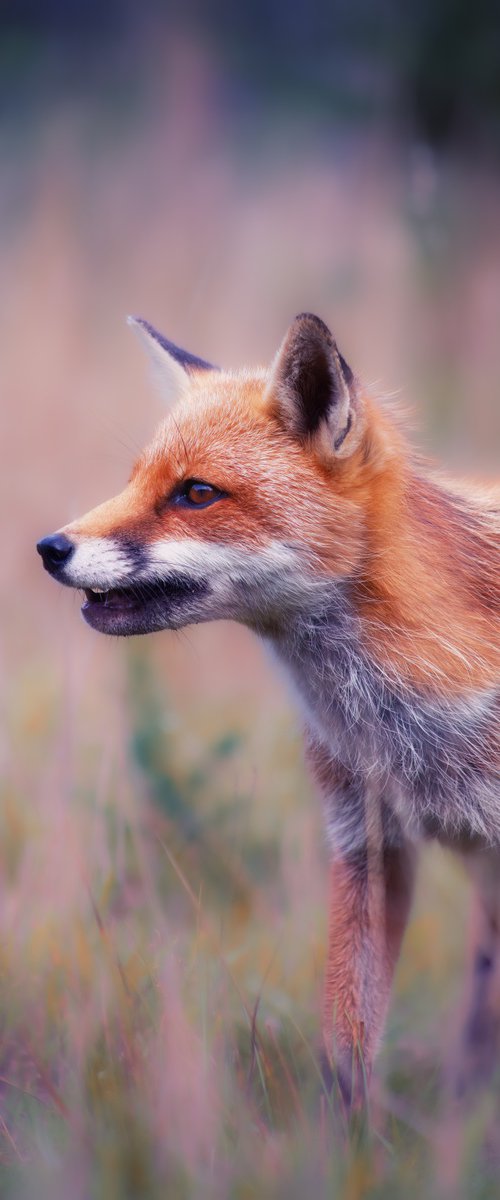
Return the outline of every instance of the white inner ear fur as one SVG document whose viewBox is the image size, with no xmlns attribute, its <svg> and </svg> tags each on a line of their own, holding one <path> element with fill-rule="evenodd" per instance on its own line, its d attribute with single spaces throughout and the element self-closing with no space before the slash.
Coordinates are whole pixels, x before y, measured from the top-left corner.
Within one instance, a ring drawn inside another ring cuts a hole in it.
<svg viewBox="0 0 500 1200">
<path fill-rule="evenodd" d="M 355 392 L 350 393 L 346 383 L 343 379 L 342 401 L 336 405 L 332 413 L 328 415 L 321 421 L 317 430 L 312 436 L 312 442 L 319 456 L 327 462 L 332 460 L 332 456 L 336 459 L 349 458 L 360 444 L 365 426 L 362 406 Z"/>
<path fill-rule="evenodd" d="M 331 436 L 336 453 L 341 454 L 345 442 L 348 438 L 354 417 L 352 399 L 342 370 L 338 353 L 334 347 L 332 354 L 336 370 L 336 377 L 340 385 L 341 396 L 337 401 L 332 410 L 327 416 L 327 422 L 331 429 Z M 335 445 L 339 439 L 339 446 Z"/>
<path fill-rule="evenodd" d="M 138 336 L 148 355 L 154 385 L 164 401 L 171 407 L 189 391 L 189 377 L 184 368 L 173 358 L 135 317 L 127 316 L 127 323 Z"/>
</svg>

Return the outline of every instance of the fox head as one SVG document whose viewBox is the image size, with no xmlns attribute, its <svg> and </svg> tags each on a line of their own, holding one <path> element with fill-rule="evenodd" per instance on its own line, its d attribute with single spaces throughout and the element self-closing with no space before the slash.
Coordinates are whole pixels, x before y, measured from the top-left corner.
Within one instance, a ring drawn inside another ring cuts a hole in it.
<svg viewBox="0 0 500 1200">
<path fill-rule="evenodd" d="M 264 633 L 279 630 L 296 613 L 318 608 L 318 597 L 330 584 L 356 572 L 362 555 L 365 521 L 369 424 L 367 402 L 325 323 L 308 313 L 294 319 L 270 368 L 227 373 L 174 346 L 142 319 L 129 319 L 146 346 L 168 404 L 168 412 L 151 443 L 137 461 L 124 491 L 37 544 L 45 567 L 61 583 L 84 591 L 83 617 L 95 630 L 116 635 L 138 634 L 221 618 L 236 619 Z"/>
</svg>

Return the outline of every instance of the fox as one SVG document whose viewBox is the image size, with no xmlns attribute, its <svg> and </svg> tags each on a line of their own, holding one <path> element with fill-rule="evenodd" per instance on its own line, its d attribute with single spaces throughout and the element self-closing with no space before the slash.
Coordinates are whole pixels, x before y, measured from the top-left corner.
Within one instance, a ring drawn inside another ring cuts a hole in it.
<svg viewBox="0 0 500 1200">
<path fill-rule="evenodd" d="M 493 1066 L 500 1034 L 500 489 L 451 481 L 415 449 L 396 405 L 370 391 L 350 368 L 325 322 L 309 312 L 294 318 L 270 366 L 227 372 L 177 347 L 142 318 L 128 318 L 147 351 L 168 408 L 152 443 L 140 455 L 123 492 L 37 543 L 44 567 L 58 583 L 84 592 L 82 617 L 98 633 L 127 637 L 219 619 L 240 621 L 263 640 L 288 676 L 299 709 L 306 755 L 324 809 L 328 855 L 328 930 L 320 1038 L 326 1074 L 349 1111 L 363 1105 L 384 1028 L 395 971 L 411 909 L 421 848 L 432 839 L 459 856 L 473 883 L 473 925 L 468 972 L 470 999 L 457 1058 L 460 1079 L 482 1079 Z"/>
</svg>

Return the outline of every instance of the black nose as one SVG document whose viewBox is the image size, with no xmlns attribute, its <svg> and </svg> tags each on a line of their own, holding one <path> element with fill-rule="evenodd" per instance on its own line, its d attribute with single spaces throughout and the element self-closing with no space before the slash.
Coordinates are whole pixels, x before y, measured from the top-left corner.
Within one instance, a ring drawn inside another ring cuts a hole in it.
<svg viewBox="0 0 500 1200">
<path fill-rule="evenodd" d="M 58 568 L 65 564 L 73 552 L 74 547 L 70 540 L 62 533 L 58 533 L 45 537 L 37 543 L 37 551 L 41 555 L 45 569 L 53 574 L 57 572 Z"/>
</svg>

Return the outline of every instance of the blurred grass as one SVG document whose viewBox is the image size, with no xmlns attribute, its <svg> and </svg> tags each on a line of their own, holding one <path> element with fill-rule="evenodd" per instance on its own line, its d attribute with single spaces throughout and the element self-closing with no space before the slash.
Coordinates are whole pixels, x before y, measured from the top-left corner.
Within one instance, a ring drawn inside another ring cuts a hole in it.
<svg viewBox="0 0 500 1200">
<path fill-rule="evenodd" d="M 499 1192 L 495 1154 L 496 1088 L 469 1114 L 452 1110 L 444 1083 L 461 1003 L 468 891 L 458 866 L 434 848 L 425 855 L 415 910 L 404 948 L 387 1033 L 378 1063 L 369 1129 L 335 1127 L 319 1076 L 317 1028 L 325 939 L 326 862 L 320 815 L 302 764 L 297 725 L 285 691 L 255 641 L 241 629 L 221 625 L 124 644 L 97 639 L 79 620 L 78 601 L 43 576 L 33 550 L 35 539 L 118 489 L 161 411 L 121 317 L 138 310 L 197 353 L 227 364 L 270 358 L 293 312 L 311 307 L 331 322 L 348 360 L 381 390 L 398 388 L 416 409 L 428 444 L 473 469 L 496 462 L 499 437 L 500 213 L 498 177 L 471 163 L 438 160 L 420 147 L 402 148 L 372 132 L 321 138 L 307 127 L 271 126 L 255 141 L 238 140 L 217 109 L 217 75 L 206 49 L 181 39 L 169 51 L 139 110 L 116 138 L 95 103 L 37 113 L 33 141 L 3 140 L 5 169 L 0 180 L 0 354 L 5 531 L 2 550 L 0 882 L 2 894 L 0 1029 L 0 1195 L 7 1198 L 248 1197 L 460 1197 L 478 1200 Z"/>
<path fill-rule="evenodd" d="M 446 1195 L 446 1159 L 455 1195 L 488 1196 L 484 1143 L 496 1114 L 493 1093 L 471 1117 L 458 1115 L 450 1131 L 442 1075 L 451 1041 L 447 1027 L 459 1001 L 467 895 L 458 869 L 435 850 L 425 861 L 421 890 L 398 976 L 397 995 L 377 1073 L 370 1128 L 348 1130 L 334 1121 L 321 1087 L 315 1014 L 324 932 L 321 865 L 299 860 L 315 855 L 302 773 L 294 760 L 295 790 L 287 794 L 287 820 L 295 836 L 284 837 L 277 819 L 267 838 L 273 866 L 254 870 L 252 844 L 265 822 L 271 784 L 283 768 L 284 740 L 278 761 L 267 762 L 266 785 L 245 815 L 247 795 L 235 806 L 231 762 L 238 752 L 236 734 L 222 745 L 201 741 L 196 768 L 183 730 L 167 702 L 150 651 L 126 650 L 125 696 L 130 749 L 124 757 L 119 742 L 105 738 L 109 763 L 104 781 L 101 761 L 75 763 L 65 788 L 46 794 L 51 820 L 43 821 L 32 800 L 38 796 L 37 766 L 24 757 L 22 776 L 4 801 L 0 865 L 4 883 L 0 1079 L 2 1098 L 0 1184 L 2 1195 L 127 1197 L 192 1196 L 294 1196 L 385 1197 Z"/>
</svg>

